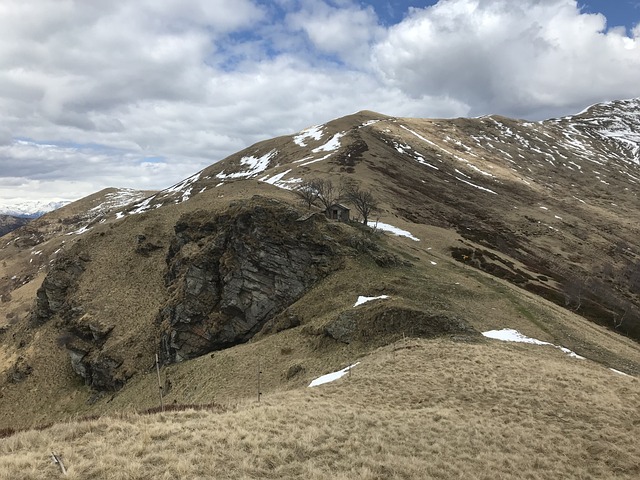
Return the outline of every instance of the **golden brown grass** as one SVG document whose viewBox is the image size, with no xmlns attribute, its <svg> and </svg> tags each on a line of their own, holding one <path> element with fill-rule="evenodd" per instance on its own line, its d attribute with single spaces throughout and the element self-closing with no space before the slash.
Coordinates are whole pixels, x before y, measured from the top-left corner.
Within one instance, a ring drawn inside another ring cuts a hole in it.
<svg viewBox="0 0 640 480">
<path fill-rule="evenodd" d="M 364 358 L 351 374 L 334 383 L 266 396 L 260 404 L 254 402 L 234 407 L 228 412 L 190 411 L 145 416 L 135 415 L 56 425 L 47 430 L 23 432 L 0 441 L 0 477 L 16 479 L 58 478 L 60 474 L 48 458 L 52 450 L 62 455 L 71 479 L 177 478 L 303 478 L 307 479 L 384 478 L 572 479 L 637 478 L 640 473 L 640 384 L 636 378 L 622 377 L 594 363 L 571 359 L 552 348 L 487 342 L 475 344 L 456 343 L 445 340 L 410 340 L 382 348 Z"/>
</svg>

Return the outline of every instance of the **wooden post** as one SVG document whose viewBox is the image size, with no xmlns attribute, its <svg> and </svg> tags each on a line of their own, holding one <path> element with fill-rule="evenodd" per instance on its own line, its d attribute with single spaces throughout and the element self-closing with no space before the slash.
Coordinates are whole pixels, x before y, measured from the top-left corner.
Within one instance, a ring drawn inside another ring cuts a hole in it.
<svg viewBox="0 0 640 480">
<path fill-rule="evenodd" d="M 258 403 L 260 402 L 261 398 L 261 373 L 262 375 L 261 366 L 261 361 L 259 358 L 258 362 L 258 366 L 257 385 L 257 397 Z"/>
<path fill-rule="evenodd" d="M 159 358 L 157 352 L 155 356 L 156 363 L 156 367 L 157 375 L 159 390 L 160 399 L 161 411 L 164 412 L 163 395 L 163 388 L 161 383 L 161 379 L 159 365 Z"/>
<path fill-rule="evenodd" d="M 67 476 L 67 472 L 66 469 L 62 460 L 62 457 L 54 452 L 52 452 L 52 462 L 58 465 L 63 475 Z"/>
</svg>

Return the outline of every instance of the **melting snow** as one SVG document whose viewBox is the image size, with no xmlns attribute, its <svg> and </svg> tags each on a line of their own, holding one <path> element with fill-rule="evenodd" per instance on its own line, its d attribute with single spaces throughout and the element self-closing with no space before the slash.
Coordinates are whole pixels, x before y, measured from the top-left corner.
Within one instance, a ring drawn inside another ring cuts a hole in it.
<svg viewBox="0 0 640 480">
<path fill-rule="evenodd" d="M 610 368 L 610 370 L 617 374 L 624 376 L 630 377 L 632 376 L 628 374 L 618 370 L 614 369 L 615 368 Z"/>
<path fill-rule="evenodd" d="M 293 170 L 290 169 L 270 177 L 267 175 L 259 180 L 284 189 L 290 190 L 294 188 L 296 184 L 302 183 L 303 179 L 299 178 L 292 178 L 285 180 L 282 179 Z"/>
<path fill-rule="evenodd" d="M 90 230 L 91 229 L 87 226 L 85 226 L 77 230 L 66 234 L 67 235 L 79 235 L 84 233 Z"/>
<path fill-rule="evenodd" d="M 320 158 L 314 159 L 307 162 L 301 164 L 301 166 L 305 166 L 321 161 L 326 159 L 330 157 L 331 155 L 331 153 L 328 154 Z"/>
<path fill-rule="evenodd" d="M 139 214 L 149 210 L 150 206 L 150 202 L 155 198 L 155 195 L 154 195 L 142 201 L 135 205 L 134 204 L 135 209 L 129 212 L 131 214 Z"/>
<path fill-rule="evenodd" d="M 340 139 L 346 134 L 343 132 L 339 132 L 334 135 L 328 142 L 323 145 L 312 150 L 313 153 L 317 153 L 323 151 L 334 151 L 340 148 Z"/>
<path fill-rule="evenodd" d="M 380 295 L 382 296 L 373 297 L 359 296 L 353 307 L 356 307 L 367 302 L 376 300 L 389 298 L 388 295 Z"/>
<path fill-rule="evenodd" d="M 223 172 L 217 173 L 216 178 L 223 179 L 221 180 L 232 178 L 249 178 L 257 175 L 268 168 L 270 160 L 278 153 L 275 149 L 258 158 L 251 156 L 244 157 L 240 160 L 240 164 L 249 168 L 245 171 L 243 171 L 227 174 Z"/>
<path fill-rule="evenodd" d="M 308 387 L 313 387 L 327 383 L 329 383 L 339 379 L 348 373 L 353 367 L 357 366 L 361 362 L 356 362 L 356 363 L 345 368 L 339 371 L 330 373 L 322 376 L 315 379 L 310 383 Z"/>
<path fill-rule="evenodd" d="M 502 341 L 525 343 L 539 345 L 549 345 L 562 351 L 571 357 L 579 359 L 583 359 L 585 358 L 566 348 L 525 336 L 516 330 L 512 329 L 504 329 L 500 330 L 495 330 L 483 332 L 483 336 Z"/>
<path fill-rule="evenodd" d="M 369 221 L 368 224 L 371 228 L 390 232 L 398 236 L 403 236 L 415 241 L 420 241 L 420 239 L 414 236 L 409 232 L 401 229 L 397 227 L 384 223 L 375 221 Z"/>
<path fill-rule="evenodd" d="M 323 132 L 322 134 L 323 125 L 317 125 L 303 130 L 297 135 L 293 139 L 295 143 L 299 146 L 304 147 L 306 146 L 306 139 L 312 139 L 318 141 L 322 138 Z"/>
<path fill-rule="evenodd" d="M 192 184 L 198 180 L 202 172 L 198 172 L 198 173 L 160 192 L 160 194 L 165 193 L 170 193 L 179 192 L 183 193 L 181 200 L 180 200 L 175 203 L 180 203 L 180 201 L 185 201 L 189 199 L 191 194 L 192 188 Z"/>
<path fill-rule="evenodd" d="M 100 214 L 116 208 L 122 207 L 140 199 L 143 197 L 143 192 L 131 189 L 119 189 L 115 192 L 106 194 L 104 202 L 90 209 L 89 212 Z"/>
<path fill-rule="evenodd" d="M 282 180 L 282 178 L 288 174 L 292 170 L 290 169 L 263 180 L 266 183 L 273 185 Z"/>
<path fill-rule="evenodd" d="M 497 195 L 497 193 L 487 188 L 477 185 L 465 180 L 454 176 L 454 178 L 455 178 L 460 181 L 473 187 L 481 190 L 486 191 L 492 194 Z"/>
</svg>

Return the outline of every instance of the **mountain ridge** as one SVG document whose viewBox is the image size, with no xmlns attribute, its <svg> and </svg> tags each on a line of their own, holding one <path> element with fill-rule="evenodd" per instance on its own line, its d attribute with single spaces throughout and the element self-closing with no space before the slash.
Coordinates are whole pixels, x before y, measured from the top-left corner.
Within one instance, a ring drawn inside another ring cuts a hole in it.
<svg viewBox="0 0 640 480">
<path fill-rule="evenodd" d="M 119 192 L 106 190 L 51 213 L 1 239 L 0 294 L 7 300 L 0 304 L 2 355 L 2 423 L 17 425 L 75 414 L 135 408 L 155 402 L 158 387 L 146 372 L 164 350 L 169 363 L 163 368 L 174 385 L 168 401 L 189 402 L 189 382 L 215 385 L 216 399 L 233 402 L 252 395 L 253 360 L 258 353 L 272 365 L 264 391 L 301 387 L 311 375 L 367 355 L 407 335 L 429 339 L 445 337 L 460 342 L 483 342 L 478 332 L 509 327 L 546 342 L 567 348 L 593 362 L 633 375 L 640 375 L 640 349 L 621 333 L 639 339 L 640 252 L 635 241 L 640 223 L 636 185 L 640 175 L 633 148 L 596 132 L 604 122 L 563 118 L 538 123 L 495 117 L 475 119 L 405 119 L 364 111 L 253 145 L 159 192 L 141 192 L 109 205 Z M 410 234 L 413 238 L 324 219 L 321 208 L 301 206 L 294 189 L 315 178 L 372 190 L 380 206 L 373 219 Z M 262 268 L 275 258 L 304 255 L 291 246 L 311 241 L 341 254 L 337 261 L 314 254 L 316 260 L 331 264 L 328 274 L 276 306 L 263 301 L 281 282 L 274 271 Z M 362 306 L 355 314 L 353 304 L 360 295 L 387 299 Z M 220 340 L 230 331 L 241 331 L 241 342 Z M 247 211 L 260 211 L 265 223 L 253 223 Z M 28 392 L 37 386 L 48 393 L 37 398 Z M 267 235 L 269 249 L 259 249 L 265 232 L 279 232 Z M 318 232 L 301 227 L 318 221 Z M 635 129 L 631 116 L 620 121 Z M 265 291 L 255 296 L 256 284 L 264 285 Z M 250 317 L 258 309 L 268 315 Z"/>
</svg>

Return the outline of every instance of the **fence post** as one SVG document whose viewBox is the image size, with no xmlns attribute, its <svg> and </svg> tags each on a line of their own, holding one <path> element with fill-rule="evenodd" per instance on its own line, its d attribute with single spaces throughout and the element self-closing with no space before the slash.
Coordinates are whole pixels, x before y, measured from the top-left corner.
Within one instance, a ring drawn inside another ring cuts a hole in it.
<svg viewBox="0 0 640 480">
<path fill-rule="evenodd" d="M 155 355 L 156 367 L 159 390 L 160 402 L 161 407 L 161 411 L 164 412 L 163 395 L 163 388 L 161 383 L 161 379 L 159 365 L 159 358 L 157 352 Z"/>
<path fill-rule="evenodd" d="M 262 372 L 261 367 L 261 361 L 259 357 L 258 361 L 258 365 L 257 384 L 257 397 L 258 403 L 260 402 L 261 398 L 261 376 Z"/>
</svg>

